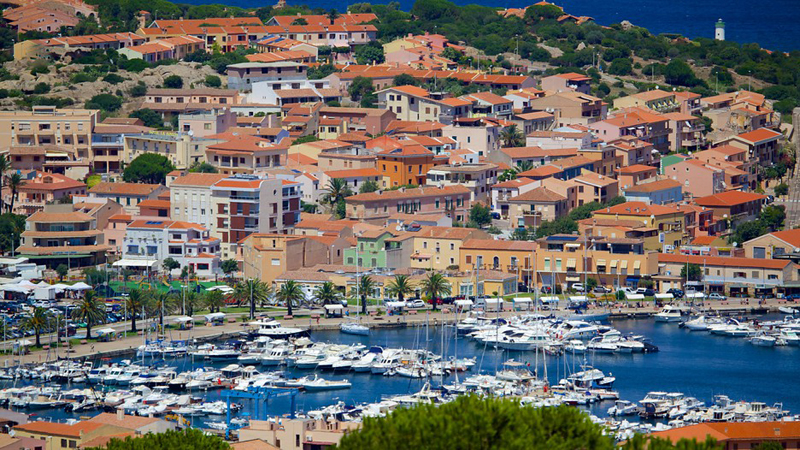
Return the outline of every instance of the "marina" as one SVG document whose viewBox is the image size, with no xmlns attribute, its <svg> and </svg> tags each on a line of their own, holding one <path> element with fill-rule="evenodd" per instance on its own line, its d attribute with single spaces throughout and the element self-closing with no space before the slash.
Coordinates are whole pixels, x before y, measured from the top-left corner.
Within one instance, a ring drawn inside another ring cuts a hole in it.
<svg viewBox="0 0 800 450">
<path fill-rule="evenodd" d="M 726 337 L 706 331 L 690 331 L 690 316 L 680 323 L 641 319 L 614 320 L 611 324 L 544 320 L 536 315 L 505 320 L 477 319 L 473 316 L 454 325 L 375 329 L 365 335 L 343 333 L 337 330 L 311 332 L 309 337 L 294 338 L 292 346 L 257 332 L 248 339 L 226 339 L 199 345 L 177 341 L 166 345 L 143 344 L 132 359 L 104 358 L 61 366 L 44 365 L 27 372 L 4 371 L 1 398 L 9 407 L 50 420 L 65 420 L 86 415 L 88 411 L 118 408 L 141 415 L 180 415 L 192 426 L 220 430 L 225 428 L 226 401 L 224 391 L 269 387 L 300 389 L 294 400 L 296 412 L 310 417 L 333 413 L 359 421 L 366 408 L 372 414 L 420 401 L 442 401 L 450 395 L 471 391 L 518 397 L 524 403 L 547 405 L 563 403 L 582 407 L 620 433 L 715 419 L 715 415 L 755 421 L 753 408 L 762 413 L 757 419 L 785 416 L 800 409 L 800 396 L 791 389 L 793 377 L 800 367 L 793 345 L 763 347 L 744 338 Z M 243 425 L 254 413 L 254 399 L 234 402 L 232 427 Z M 292 413 L 289 398 L 274 398 L 265 406 L 268 416 L 280 416 Z M 791 329 L 794 318 L 776 314 L 757 318 L 761 325 Z M 730 326 L 751 326 L 755 322 L 708 319 L 712 326 L 718 322 Z M 769 376 L 769 383 L 745 382 Z M 270 321 L 272 329 L 283 330 L 278 322 Z M 644 343 L 656 350 L 644 351 Z M 666 398 L 653 399 L 662 392 Z"/>
</svg>

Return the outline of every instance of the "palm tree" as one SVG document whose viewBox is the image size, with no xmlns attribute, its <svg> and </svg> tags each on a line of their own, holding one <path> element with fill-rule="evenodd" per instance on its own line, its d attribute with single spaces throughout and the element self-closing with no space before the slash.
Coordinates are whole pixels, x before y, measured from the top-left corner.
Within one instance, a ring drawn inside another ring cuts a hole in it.
<svg viewBox="0 0 800 450">
<path fill-rule="evenodd" d="M 503 129 L 500 135 L 500 138 L 504 145 L 504 147 L 516 147 L 521 146 L 523 139 L 523 135 L 519 130 L 516 124 L 513 124 Z"/>
<path fill-rule="evenodd" d="M 519 161 L 513 169 L 517 174 L 530 170 L 533 168 L 533 164 L 531 161 L 527 160 L 522 160 L 524 161 Z"/>
<path fill-rule="evenodd" d="M 378 284 L 368 275 L 359 277 L 357 284 L 357 288 L 350 291 L 354 294 L 357 292 L 360 298 L 362 314 L 367 314 L 367 297 L 374 291 Z"/>
<path fill-rule="evenodd" d="M 340 300 L 340 294 L 335 285 L 332 282 L 328 281 L 315 290 L 314 296 L 315 300 L 320 304 L 324 305 L 331 304 L 337 304 Z"/>
<path fill-rule="evenodd" d="M 4 179 L 5 179 L 5 174 L 11 167 L 9 159 L 7 159 L 5 155 L 0 155 L 0 192 L 2 191 Z M 0 194 L 0 212 L 2 212 L 4 205 L 4 200 Z"/>
<path fill-rule="evenodd" d="M 421 286 L 423 292 L 431 301 L 433 306 L 433 310 L 436 310 L 437 299 L 444 295 L 451 295 L 451 285 L 440 273 L 432 272 L 422 281 Z"/>
<path fill-rule="evenodd" d="M 145 307 L 149 315 L 158 315 L 160 328 L 163 330 L 164 323 L 163 325 L 164 313 L 168 314 L 172 312 L 175 304 L 175 297 L 171 294 L 156 290 L 150 289 L 144 292 L 145 303 Z"/>
<path fill-rule="evenodd" d="M 236 284 L 234 288 L 233 297 L 239 306 L 245 302 L 249 301 L 250 305 L 250 319 L 254 319 L 255 317 L 256 304 L 264 304 L 273 294 L 272 288 L 268 285 L 260 280 L 256 278 L 254 279 L 249 279 Z"/>
<path fill-rule="evenodd" d="M 46 308 L 36 307 L 34 310 L 32 315 L 23 322 L 23 329 L 32 330 L 35 336 L 35 344 L 37 347 L 41 346 L 40 337 L 42 332 L 48 330 L 52 321 L 52 315 Z"/>
<path fill-rule="evenodd" d="M 25 184 L 25 182 L 22 177 L 19 173 L 13 173 L 8 179 L 8 185 L 11 191 L 11 199 L 9 208 L 8 212 L 12 212 L 13 210 L 14 203 L 18 196 L 18 191 L 21 186 Z"/>
<path fill-rule="evenodd" d="M 349 186 L 345 180 L 340 178 L 334 178 L 329 181 L 326 189 L 327 193 L 323 194 L 322 199 L 323 202 L 334 206 L 336 203 L 353 194 Z"/>
<path fill-rule="evenodd" d="M 305 299 L 305 296 L 300 285 L 293 280 L 287 280 L 281 287 L 276 294 L 278 301 L 286 304 L 287 308 L 287 315 L 292 316 L 293 314 L 292 306 L 293 302 L 300 302 Z"/>
<path fill-rule="evenodd" d="M 105 316 L 105 306 L 103 302 L 99 300 L 94 291 L 90 290 L 85 293 L 84 298 L 79 301 L 72 313 L 73 317 L 82 320 L 86 323 L 86 327 L 87 331 L 86 335 L 86 339 L 91 339 L 91 328 L 93 325 L 101 323 Z"/>
<path fill-rule="evenodd" d="M 406 275 L 395 275 L 394 279 L 389 283 L 386 289 L 388 295 L 397 297 L 399 302 L 403 302 L 406 296 L 411 294 L 414 292 L 414 288 L 409 277 Z"/>
<path fill-rule="evenodd" d="M 327 17 L 330 21 L 330 25 L 334 25 L 336 19 L 340 17 L 340 15 L 336 9 L 332 9 L 327 13 Z"/>
<path fill-rule="evenodd" d="M 220 311 L 221 307 L 225 306 L 224 296 L 222 292 L 218 290 L 212 291 L 207 291 L 204 296 L 205 303 L 211 313 Z"/>
<path fill-rule="evenodd" d="M 144 304 L 145 298 L 145 294 L 139 289 L 132 289 L 129 294 L 125 302 L 127 310 L 131 313 L 131 332 L 135 333 L 137 332 L 136 321 L 136 313 L 142 310 Z"/>
</svg>

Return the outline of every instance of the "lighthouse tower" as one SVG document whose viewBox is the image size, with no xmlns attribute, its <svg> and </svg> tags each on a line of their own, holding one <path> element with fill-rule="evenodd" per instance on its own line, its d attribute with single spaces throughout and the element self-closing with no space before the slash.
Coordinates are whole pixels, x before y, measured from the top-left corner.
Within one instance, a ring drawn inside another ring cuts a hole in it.
<svg viewBox="0 0 800 450">
<path fill-rule="evenodd" d="M 721 17 L 716 24 L 715 27 L 715 40 L 725 41 L 725 24 L 722 20 Z"/>
</svg>

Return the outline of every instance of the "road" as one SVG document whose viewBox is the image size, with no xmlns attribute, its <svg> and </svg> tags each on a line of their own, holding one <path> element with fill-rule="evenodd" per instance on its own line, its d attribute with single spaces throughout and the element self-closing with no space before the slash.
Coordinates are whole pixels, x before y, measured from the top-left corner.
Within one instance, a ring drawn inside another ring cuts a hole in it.
<svg viewBox="0 0 800 450">
<path fill-rule="evenodd" d="M 800 168 L 796 168 L 794 173 L 788 181 L 789 188 L 789 192 L 786 199 L 776 200 L 776 204 L 786 206 L 786 212 L 785 229 L 791 229 L 800 226 Z"/>
</svg>

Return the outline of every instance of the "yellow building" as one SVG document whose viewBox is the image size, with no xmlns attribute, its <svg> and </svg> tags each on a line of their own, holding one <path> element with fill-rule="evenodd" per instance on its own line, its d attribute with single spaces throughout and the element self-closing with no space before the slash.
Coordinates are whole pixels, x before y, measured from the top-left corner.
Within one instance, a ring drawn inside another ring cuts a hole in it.
<svg viewBox="0 0 800 450">
<path fill-rule="evenodd" d="M 5 149 L 13 146 L 32 147 L 40 147 L 53 145 L 74 150 L 76 158 L 88 158 L 90 154 L 92 133 L 97 121 L 98 111 L 82 109 L 59 109 L 53 106 L 34 106 L 31 111 L 18 110 L 12 111 L 0 111 L 0 148 Z"/>
<path fill-rule="evenodd" d="M 534 252 L 537 248 L 537 244 L 533 242 L 521 241 L 504 241 L 488 239 L 470 239 L 462 243 L 459 254 L 459 266 L 462 271 L 471 271 L 477 269 L 481 271 L 488 270 L 498 271 L 516 275 L 519 281 L 526 284 L 532 279 L 533 263 Z"/>
<path fill-rule="evenodd" d="M 664 250 L 666 246 L 678 247 L 687 242 L 688 236 L 685 229 L 685 213 L 676 208 L 659 205 L 648 205 L 643 202 L 628 202 L 602 209 L 594 212 L 592 217 L 601 220 L 637 221 L 659 232 L 655 235 L 645 238 L 645 250 Z"/>
<path fill-rule="evenodd" d="M 71 425 L 51 422 L 36 421 L 14 427 L 15 437 L 26 437 L 41 440 L 44 445 L 43 450 L 53 450 L 76 449 L 98 437 L 127 435 L 131 434 L 131 429 L 125 427 L 85 421 L 79 422 Z"/>
<path fill-rule="evenodd" d="M 441 271 L 450 270 L 459 266 L 459 255 L 462 244 L 469 239 L 491 239 L 490 235 L 482 230 L 470 228 L 446 227 L 423 227 L 419 232 L 412 232 L 389 239 L 395 241 L 404 241 L 403 246 L 407 243 L 411 245 L 413 250 L 410 259 L 410 267 L 414 269 L 421 269 Z"/>
<path fill-rule="evenodd" d="M 559 286 L 566 289 L 577 283 L 586 283 L 586 278 L 593 278 L 602 286 L 618 288 L 626 286 L 637 286 L 641 277 L 658 275 L 658 252 L 646 251 L 643 239 L 613 238 L 601 236 L 554 235 L 537 240 L 538 248 L 535 253 L 536 259 L 537 286 Z"/>
<path fill-rule="evenodd" d="M 238 250 L 238 258 L 241 262 L 241 268 L 245 279 L 257 278 L 266 283 L 271 283 L 284 272 L 297 270 L 314 266 L 318 264 L 329 264 L 333 262 L 341 262 L 344 246 L 349 245 L 345 239 L 329 236 L 305 236 L 278 234 L 254 233 L 248 236 L 239 243 Z"/>
</svg>

